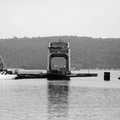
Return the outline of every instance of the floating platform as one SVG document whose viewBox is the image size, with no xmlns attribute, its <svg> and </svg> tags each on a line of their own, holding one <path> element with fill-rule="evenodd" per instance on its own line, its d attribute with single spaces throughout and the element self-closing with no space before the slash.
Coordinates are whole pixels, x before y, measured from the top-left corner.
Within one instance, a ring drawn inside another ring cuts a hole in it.
<svg viewBox="0 0 120 120">
<path fill-rule="evenodd" d="M 96 73 L 81 73 L 73 74 L 75 73 L 67 74 L 59 74 L 55 73 L 57 74 L 53 73 L 44 73 L 36 74 L 22 73 L 18 73 L 16 78 L 14 79 L 26 79 L 41 78 L 45 78 L 49 80 L 70 80 L 71 77 L 97 77 L 98 74 Z"/>
</svg>

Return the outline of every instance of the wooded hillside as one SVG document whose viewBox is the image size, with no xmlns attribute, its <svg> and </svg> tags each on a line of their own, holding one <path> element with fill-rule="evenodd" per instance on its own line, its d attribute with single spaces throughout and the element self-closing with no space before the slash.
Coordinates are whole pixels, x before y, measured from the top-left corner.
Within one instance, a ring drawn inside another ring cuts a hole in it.
<svg viewBox="0 0 120 120">
<path fill-rule="evenodd" d="M 71 61 L 72 67 L 76 67 L 77 69 L 84 68 L 116 68 L 114 69 L 120 68 L 120 39 L 111 38 L 107 39 L 95 38 L 87 37 L 67 36 L 61 36 L 61 40 L 70 43 L 71 51 Z M 15 37 L 12 39 L 0 39 L 0 54 L 2 57 L 7 67 L 11 68 L 20 67 L 25 67 L 23 66 L 30 67 L 36 69 L 46 69 L 47 67 L 47 53 L 48 43 L 52 41 L 58 41 L 59 39 L 58 35 L 53 37 L 45 37 L 29 38 L 25 37 L 23 38 L 19 38 Z"/>
</svg>

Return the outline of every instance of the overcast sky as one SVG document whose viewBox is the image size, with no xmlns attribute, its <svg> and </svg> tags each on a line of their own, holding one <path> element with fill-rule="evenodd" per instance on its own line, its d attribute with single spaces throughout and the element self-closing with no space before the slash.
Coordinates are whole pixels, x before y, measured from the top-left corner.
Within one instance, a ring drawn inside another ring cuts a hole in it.
<svg viewBox="0 0 120 120">
<path fill-rule="evenodd" d="M 120 0 L 0 0 L 0 38 L 10 38 L 15 36 L 18 37 L 36 37 L 41 36 L 41 37 L 45 36 L 74 35 L 79 36 L 83 36 L 107 38 L 112 37 L 116 38 L 120 38 Z"/>
</svg>

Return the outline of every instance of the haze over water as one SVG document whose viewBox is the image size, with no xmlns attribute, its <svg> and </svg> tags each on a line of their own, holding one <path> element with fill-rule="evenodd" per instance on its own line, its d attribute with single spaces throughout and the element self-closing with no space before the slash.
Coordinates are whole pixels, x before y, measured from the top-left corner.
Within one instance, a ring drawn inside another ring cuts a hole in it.
<svg viewBox="0 0 120 120">
<path fill-rule="evenodd" d="M 37 79 L 15 80 L 0 80 L 0 120 L 119 120 L 120 118 L 120 82 L 117 78 L 119 75 L 119 71 L 113 72 L 115 71 L 111 71 L 111 79 L 108 83 L 108 81 L 104 81 L 102 77 L 103 73 L 100 73 L 98 78 L 75 78 L 70 81 L 48 81 L 45 79 Z"/>
</svg>

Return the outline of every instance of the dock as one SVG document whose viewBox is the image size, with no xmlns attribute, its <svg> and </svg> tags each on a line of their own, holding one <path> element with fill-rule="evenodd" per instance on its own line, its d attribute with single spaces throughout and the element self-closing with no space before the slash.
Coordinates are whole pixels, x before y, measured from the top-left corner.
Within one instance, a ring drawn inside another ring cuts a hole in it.
<svg viewBox="0 0 120 120">
<path fill-rule="evenodd" d="M 59 72 L 57 73 L 53 73 L 45 72 L 47 73 L 39 72 L 41 73 L 36 72 L 35 73 L 33 69 L 33 73 L 31 72 L 25 72 L 28 70 L 24 70 L 21 74 L 21 72 L 19 73 L 18 71 L 16 79 L 34 79 L 35 78 L 40 79 L 44 78 L 50 80 L 70 80 L 70 78 L 75 77 L 97 77 L 98 74 L 96 73 L 75 73 L 63 74 Z"/>
</svg>

